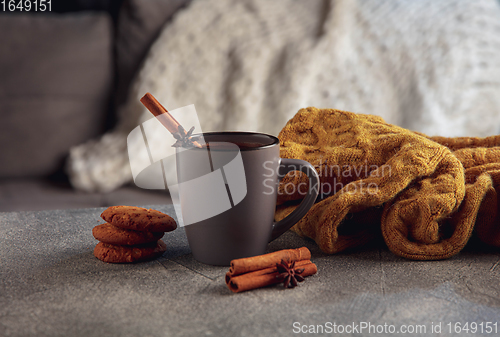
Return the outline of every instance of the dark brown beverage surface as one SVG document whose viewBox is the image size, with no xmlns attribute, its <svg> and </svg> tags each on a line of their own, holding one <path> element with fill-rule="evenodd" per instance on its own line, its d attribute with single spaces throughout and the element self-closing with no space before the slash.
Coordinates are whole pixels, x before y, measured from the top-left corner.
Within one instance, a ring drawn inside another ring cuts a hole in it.
<svg viewBox="0 0 500 337">
<path fill-rule="evenodd" d="M 204 148 L 208 148 L 212 150 L 235 150 L 234 145 L 238 146 L 240 150 L 251 150 L 278 144 L 278 139 L 273 136 L 263 134 L 247 132 L 215 132 L 211 133 L 203 133 L 203 139 L 208 145 L 203 145 Z"/>
<path fill-rule="evenodd" d="M 203 148 L 208 148 L 212 150 L 229 150 L 234 149 L 233 145 L 237 146 L 241 149 L 247 149 L 256 148 L 267 145 L 263 144 L 254 142 L 232 142 L 228 141 L 229 144 L 225 144 L 221 142 L 208 142 L 208 147 L 207 144 L 203 145 Z"/>
</svg>

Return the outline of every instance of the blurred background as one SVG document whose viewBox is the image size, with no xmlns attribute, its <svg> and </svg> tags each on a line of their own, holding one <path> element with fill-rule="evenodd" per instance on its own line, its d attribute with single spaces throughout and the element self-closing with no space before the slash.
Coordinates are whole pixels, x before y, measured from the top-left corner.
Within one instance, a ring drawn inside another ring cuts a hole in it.
<svg viewBox="0 0 500 337">
<path fill-rule="evenodd" d="M 276 0 L 52 0 L 46 12 L 27 10 L 26 1 L 12 1 L 16 6 L 9 8 L 10 0 L 0 6 L 0 211 L 36 210 L 129 205 L 161 204 L 171 202 L 167 191 L 150 191 L 137 188 L 132 182 L 126 144 L 128 132 L 151 116 L 137 100 L 150 91 L 170 110 L 190 104 L 196 105 L 203 131 L 226 130 L 260 131 L 277 135 L 288 119 L 303 107 L 333 108 L 382 116 L 388 122 L 431 135 L 483 137 L 500 133 L 500 2 L 496 0 Z"/>
</svg>

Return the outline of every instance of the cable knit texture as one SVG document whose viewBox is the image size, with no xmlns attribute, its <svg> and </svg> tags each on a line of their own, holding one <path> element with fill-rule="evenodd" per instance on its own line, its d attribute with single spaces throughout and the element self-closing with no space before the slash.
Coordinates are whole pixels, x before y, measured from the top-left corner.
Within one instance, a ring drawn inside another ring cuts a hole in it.
<svg viewBox="0 0 500 337">
<path fill-rule="evenodd" d="M 478 236 L 483 242 L 500 247 L 500 219 L 497 202 L 500 179 L 500 136 L 481 138 L 438 138 L 439 143 L 425 136 L 384 122 L 382 118 L 330 109 L 307 108 L 301 110 L 287 124 L 279 134 L 281 157 L 302 159 L 314 164 L 320 177 L 320 201 L 315 204 L 306 215 L 292 228 L 299 234 L 314 239 L 325 253 L 333 254 L 366 243 L 381 233 L 390 250 L 399 256 L 420 260 L 433 260 L 451 257 L 464 248 L 475 228 Z M 297 207 L 297 202 L 307 190 L 307 176 L 293 173 L 287 176 L 281 181 L 276 220 L 281 220 Z"/>
<path fill-rule="evenodd" d="M 172 23 L 166 26 L 151 50 L 129 94 L 128 102 L 121 110 L 121 121 L 117 129 L 100 139 L 72 149 L 68 164 L 68 172 L 75 187 L 85 190 L 110 190 L 131 180 L 125 137 L 138 124 L 152 116 L 138 102 L 145 92 L 152 92 L 169 110 L 195 103 L 204 131 L 229 130 L 259 131 L 276 134 L 296 111 L 306 106 L 329 107 L 382 116 L 388 122 L 431 135 L 452 136 L 485 136 L 500 132 L 500 9 L 496 0 L 426 0 L 414 1 L 392 0 L 311 0 L 305 1 L 283 0 L 198 0 L 176 15 Z"/>
</svg>

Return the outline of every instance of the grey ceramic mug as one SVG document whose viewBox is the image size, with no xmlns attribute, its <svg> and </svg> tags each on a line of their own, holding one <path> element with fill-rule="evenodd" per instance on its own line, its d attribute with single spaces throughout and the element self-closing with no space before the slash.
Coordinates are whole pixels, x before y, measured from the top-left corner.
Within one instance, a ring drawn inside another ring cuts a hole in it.
<svg viewBox="0 0 500 337">
<path fill-rule="evenodd" d="M 304 216 L 314 203 L 318 194 L 319 178 L 313 166 L 304 160 L 279 158 L 279 139 L 268 134 L 245 132 L 215 132 L 203 134 L 204 142 L 203 148 L 177 149 L 176 160 L 180 202 L 185 225 L 185 231 L 194 258 L 203 263 L 215 265 L 227 265 L 234 259 L 264 254 L 268 242 L 272 241 L 288 230 Z M 306 173 L 309 178 L 309 192 L 301 203 L 290 215 L 278 222 L 274 222 L 278 183 L 288 172 L 297 170 Z"/>
</svg>

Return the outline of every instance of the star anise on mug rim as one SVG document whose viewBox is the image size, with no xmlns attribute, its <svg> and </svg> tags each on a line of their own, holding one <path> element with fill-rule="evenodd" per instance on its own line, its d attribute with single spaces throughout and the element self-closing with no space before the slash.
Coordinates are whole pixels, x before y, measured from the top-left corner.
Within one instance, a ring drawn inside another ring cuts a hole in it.
<svg viewBox="0 0 500 337">
<path fill-rule="evenodd" d="M 285 288 L 293 288 L 298 285 L 298 282 L 302 282 L 305 280 L 303 276 L 299 275 L 304 271 L 304 268 L 299 268 L 295 269 L 295 261 L 290 264 L 282 259 L 281 262 L 276 264 L 277 270 L 279 274 L 276 277 L 283 280 Z"/>
<path fill-rule="evenodd" d="M 198 140 L 199 136 L 192 136 L 192 134 L 195 128 L 194 126 L 190 128 L 190 130 L 186 133 L 185 129 L 180 124 L 178 127 L 178 131 L 172 134 L 176 140 L 176 142 L 171 146 L 174 147 L 187 147 L 187 148 L 196 146 L 192 143 Z"/>
</svg>

